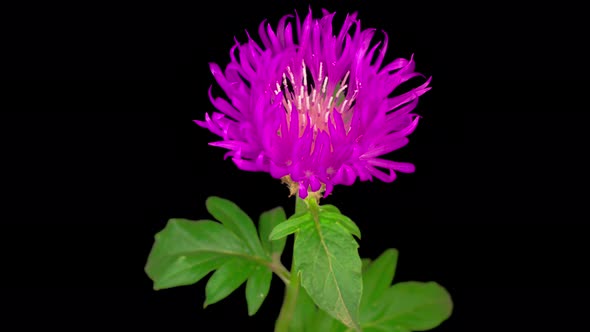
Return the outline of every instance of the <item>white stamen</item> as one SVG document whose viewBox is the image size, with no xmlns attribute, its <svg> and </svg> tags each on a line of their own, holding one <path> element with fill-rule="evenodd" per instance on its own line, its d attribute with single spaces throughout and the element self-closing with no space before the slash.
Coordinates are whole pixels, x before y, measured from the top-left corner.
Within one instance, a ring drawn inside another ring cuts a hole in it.
<svg viewBox="0 0 590 332">
<path fill-rule="evenodd" d="M 340 93 L 344 91 L 348 86 L 349 85 L 343 85 L 338 91 L 335 96 L 337 98 L 339 97 Z"/>
<path fill-rule="evenodd" d="M 283 84 L 285 91 L 285 97 L 288 98 L 288 94 L 290 94 L 290 92 L 288 88 L 287 78 L 285 74 L 283 74 Z"/>
<path fill-rule="evenodd" d="M 326 93 L 326 89 L 328 81 L 328 77 L 326 76 L 323 83 L 322 88 L 322 93 L 324 94 Z"/>
<path fill-rule="evenodd" d="M 315 135 L 322 131 L 329 129 L 330 122 L 335 120 L 329 116 L 335 111 L 340 113 L 351 112 L 360 89 L 359 81 L 351 82 L 351 71 L 347 71 L 342 78 L 331 83 L 328 75 L 328 70 L 324 70 L 324 65 L 321 61 L 316 71 L 312 71 L 308 78 L 308 69 L 305 60 L 301 60 L 299 70 L 293 71 L 292 64 L 297 68 L 298 64 L 289 63 L 281 77 L 275 84 L 275 94 L 283 94 L 282 104 L 288 116 L 298 116 L 299 127 L 290 130 L 297 130 L 301 133 L 308 125 Z M 330 83 L 330 89 L 327 88 Z"/>
<path fill-rule="evenodd" d="M 350 71 L 347 71 L 344 78 L 341 83 L 344 84 L 345 84 L 348 77 L 350 73 Z"/>
<path fill-rule="evenodd" d="M 302 68 L 303 84 L 306 88 L 307 86 L 307 81 L 306 68 L 304 60 L 302 60 Z"/>
<path fill-rule="evenodd" d="M 289 75 L 290 80 L 293 86 L 295 86 L 296 85 L 293 73 L 291 70 L 290 66 L 287 66 L 287 70 Z"/>
<path fill-rule="evenodd" d="M 339 111 L 341 112 L 339 113 L 343 113 L 345 110 L 346 105 L 348 101 L 349 100 L 345 99 L 341 106 Z"/>
<path fill-rule="evenodd" d="M 287 100 L 287 106 L 289 110 L 290 113 L 292 110 L 292 104 L 288 98 Z"/>
</svg>

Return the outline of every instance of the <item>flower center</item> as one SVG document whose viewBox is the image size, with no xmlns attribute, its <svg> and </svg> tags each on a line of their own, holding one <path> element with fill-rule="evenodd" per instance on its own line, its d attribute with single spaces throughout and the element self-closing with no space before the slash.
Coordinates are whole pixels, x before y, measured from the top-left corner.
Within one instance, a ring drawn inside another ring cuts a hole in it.
<svg viewBox="0 0 590 332">
<path fill-rule="evenodd" d="M 286 71 L 282 74 L 282 82 L 277 81 L 276 84 L 275 96 L 283 91 L 283 105 L 287 113 L 289 119 L 292 111 L 299 112 L 299 118 L 300 134 L 309 123 L 316 134 L 321 131 L 327 131 L 332 112 L 336 111 L 343 115 L 344 120 L 351 117 L 344 114 L 352 112 L 358 92 L 358 86 L 351 92 L 349 88 L 349 81 L 350 71 L 347 71 L 344 76 L 336 77 L 324 73 L 324 63 L 320 62 L 317 70 L 312 71 L 306 65 L 305 61 L 301 60 L 301 66 L 297 65 L 297 70 L 293 70 L 290 65 L 286 67 Z"/>
</svg>

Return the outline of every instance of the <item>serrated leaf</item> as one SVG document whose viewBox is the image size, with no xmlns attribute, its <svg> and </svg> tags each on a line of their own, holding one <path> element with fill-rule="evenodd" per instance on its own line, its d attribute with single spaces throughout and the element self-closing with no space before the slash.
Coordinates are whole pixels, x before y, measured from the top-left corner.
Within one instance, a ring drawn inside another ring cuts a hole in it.
<svg viewBox="0 0 590 332">
<path fill-rule="evenodd" d="M 235 290 L 247 280 L 255 269 L 256 264 L 237 258 L 233 258 L 216 270 L 210 278 L 205 288 L 206 298 L 204 305 L 204 307 L 217 302 L 225 298 Z"/>
<path fill-rule="evenodd" d="M 271 232 L 269 236 L 269 240 L 278 240 L 298 231 L 302 227 L 306 224 L 312 224 L 313 222 L 311 214 L 307 212 L 303 212 L 302 214 L 298 214 L 294 215 L 285 221 L 277 225 Z"/>
<path fill-rule="evenodd" d="M 383 315 L 379 317 L 374 321 L 369 324 L 372 326 L 390 329 L 397 326 L 404 327 L 411 331 L 422 331 L 434 328 L 450 317 L 453 306 L 450 295 L 443 287 L 434 282 L 404 282 L 395 284 L 385 292 L 379 301 L 384 307 Z"/>
<path fill-rule="evenodd" d="M 335 222 L 328 222 L 315 220 L 313 224 L 309 224 L 300 229 L 295 239 L 294 248 L 295 271 L 291 273 L 301 273 L 301 284 L 319 308 L 323 310 L 349 327 L 359 331 L 358 313 L 362 290 L 361 269 L 362 264 L 357 250 L 359 245 L 348 232 Z"/>
<path fill-rule="evenodd" d="M 266 255 L 260 242 L 256 228 L 251 218 L 241 209 L 234 203 L 226 199 L 214 196 L 211 196 L 206 201 L 206 207 L 209 213 L 245 242 L 251 253 L 262 256 Z"/>
<path fill-rule="evenodd" d="M 272 271 L 268 267 L 260 266 L 256 266 L 253 272 L 248 279 L 246 285 L 246 297 L 248 309 L 248 314 L 251 316 L 255 314 L 258 310 L 264 301 L 267 296 L 270 289 L 272 276 Z"/>
<path fill-rule="evenodd" d="M 171 219 L 163 230 L 156 234 L 155 242 L 148 258 L 145 270 L 148 275 L 154 282 L 154 290 L 192 284 L 197 282 L 206 275 L 223 264 L 233 257 L 243 255 L 246 249 L 242 241 L 233 233 L 218 223 L 210 220 L 194 221 L 183 219 Z"/>
<path fill-rule="evenodd" d="M 260 216 L 259 221 L 259 233 L 262 245 L 267 254 L 271 256 L 274 254 L 280 256 L 284 248 L 287 239 L 284 238 L 276 240 L 270 240 L 269 236 L 272 230 L 279 224 L 283 222 L 287 219 L 284 209 L 282 207 L 278 207 L 271 210 L 263 212 Z"/>
<path fill-rule="evenodd" d="M 344 215 L 339 212 L 326 211 L 325 209 L 323 212 L 321 207 L 320 210 L 320 218 L 324 218 L 332 220 L 337 222 L 343 226 L 346 230 L 360 239 L 361 238 L 361 234 L 360 230 L 356 224 L 348 217 Z"/>
</svg>

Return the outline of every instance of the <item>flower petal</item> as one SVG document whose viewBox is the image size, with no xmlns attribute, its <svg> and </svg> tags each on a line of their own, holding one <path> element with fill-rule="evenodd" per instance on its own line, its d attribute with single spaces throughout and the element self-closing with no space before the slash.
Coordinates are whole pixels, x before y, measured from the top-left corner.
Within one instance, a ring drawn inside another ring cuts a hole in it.
<svg viewBox="0 0 590 332">
<path fill-rule="evenodd" d="M 377 158 L 373 158 L 366 161 L 373 166 L 385 168 L 398 171 L 405 173 L 411 173 L 415 172 L 415 168 L 414 164 L 405 162 L 399 162 L 388 160 Z"/>
</svg>

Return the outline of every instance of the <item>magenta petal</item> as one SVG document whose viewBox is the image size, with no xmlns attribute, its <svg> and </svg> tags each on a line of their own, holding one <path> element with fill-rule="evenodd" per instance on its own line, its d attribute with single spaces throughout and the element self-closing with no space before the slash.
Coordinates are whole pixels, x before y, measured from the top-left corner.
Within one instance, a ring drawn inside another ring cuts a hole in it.
<svg viewBox="0 0 590 332">
<path fill-rule="evenodd" d="M 289 175 L 289 169 L 285 167 L 281 167 L 277 166 L 274 162 L 271 162 L 270 165 L 270 173 L 273 178 L 277 178 L 278 179 L 283 177 Z"/>
<path fill-rule="evenodd" d="M 321 183 L 316 176 L 312 176 L 311 178 L 310 176 L 310 184 L 311 190 L 315 192 L 320 190 L 321 188 Z"/>
<path fill-rule="evenodd" d="M 279 41 L 281 46 L 286 47 L 285 34 L 286 33 L 285 28 L 287 19 L 294 17 L 291 15 L 284 15 L 280 20 L 278 24 L 277 30 L 278 38 Z"/>
<path fill-rule="evenodd" d="M 260 24 L 258 28 L 258 30 L 259 36 L 263 44 L 266 48 L 271 48 L 271 43 L 267 35 L 265 30 L 266 20 L 263 20 Z"/>
<path fill-rule="evenodd" d="M 400 130 L 389 135 L 384 137 L 386 139 L 397 139 L 408 136 L 409 135 L 414 131 L 417 126 L 419 121 L 419 117 L 415 117 L 410 124 L 401 130 Z"/>
<path fill-rule="evenodd" d="M 233 162 L 236 164 L 239 169 L 246 171 L 260 171 L 260 169 L 256 163 L 247 160 L 235 158 L 232 158 Z"/>
<path fill-rule="evenodd" d="M 355 172 L 351 167 L 347 165 L 343 165 L 339 170 L 334 180 L 335 183 L 340 184 L 348 185 L 352 185 L 356 179 L 356 175 L 357 176 Z"/>
<path fill-rule="evenodd" d="M 385 173 L 376 168 L 372 167 L 368 167 L 367 169 L 372 176 L 374 176 L 380 180 L 387 183 L 394 181 L 396 178 L 396 173 L 390 169 L 390 173 L 388 174 Z"/>
<path fill-rule="evenodd" d="M 361 156 L 361 158 L 371 158 L 389 153 L 398 149 L 406 145 L 410 140 L 405 137 L 401 138 L 384 144 L 376 147 L 370 150 Z"/>
<path fill-rule="evenodd" d="M 327 182 L 329 183 L 326 183 L 326 187 L 325 189 L 324 196 L 322 197 L 326 198 L 327 197 L 332 193 L 334 186 L 331 182 Z"/>
<path fill-rule="evenodd" d="M 209 128 L 209 126 L 207 122 L 198 120 L 193 120 L 193 122 L 194 122 L 201 127 L 205 128 Z"/>
<path fill-rule="evenodd" d="M 209 88 L 209 97 L 212 104 L 220 111 L 233 118 L 234 119 L 239 121 L 243 119 L 243 117 L 241 113 L 240 113 L 225 100 L 221 98 L 214 98 L 211 93 L 211 88 Z"/>
<path fill-rule="evenodd" d="M 227 92 L 231 91 L 231 85 L 224 76 L 222 71 L 218 65 L 214 63 L 210 63 L 210 70 L 217 82 L 223 90 Z"/>
<path fill-rule="evenodd" d="M 394 164 L 392 168 L 393 169 L 400 172 L 407 173 L 414 173 L 415 171 L 415 165 L 411 163 L 399 162 L 393 162 Z"/>
<path fill-rule="evenodd" d="M 409 163 L 401 162 L 397 162 L 389 160 L 382 159 L 376 158 L 372 158 L 374 159 L 369 159 L 367 162 L 373 166 L 385 168 L 394 170 L 406 173 L 411 173 L 415 172 L 415 167 L 413 164 Z"/>
<path fill-rule="evenodd" d="M 236 141 L 220 141 L 216 142 L 210 142 L 209 145 L 213 146 L 220 147 L 232 150 L 237 150 L 239 149 L 243 151 L 257 151 L 251 148 L 251 146 L 244 142 Z"/>
<path fill-rule="evenodd" d="M 306 187 L 301 183 L 300 182 L 299 191 L 299 197 L 303 199 L 304 199 L 308 196 L 308 192 L 307 187 Z"/>
</svg>

